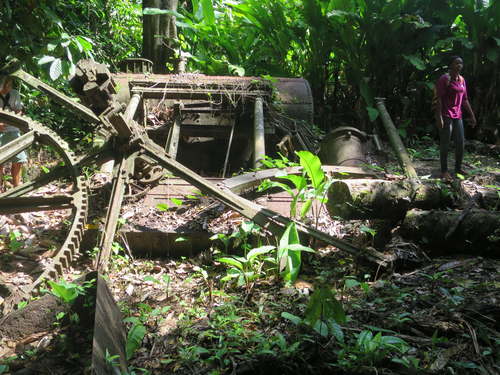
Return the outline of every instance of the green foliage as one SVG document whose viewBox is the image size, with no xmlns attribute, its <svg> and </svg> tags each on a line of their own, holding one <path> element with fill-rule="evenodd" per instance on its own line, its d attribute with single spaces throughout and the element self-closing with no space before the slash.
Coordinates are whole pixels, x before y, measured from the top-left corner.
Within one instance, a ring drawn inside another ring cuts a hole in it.
<svg viewBox="0 0 500 375">
<path fill-rule="evenodd" d="M 22 235 L 19 231 L 15 230 L 8 233 L 9 240 L 9 249 L 13 252 L 15 252 L 21 249 L 24 245 L 24 241 L 22 241 Z"/>
<path fill-rule="evenodd" d="M 327 287 L 323 286 L 315 290 L 308 303 L 305 313 L 305 317 L 301 318 L 287 312 L 283 312 L 281 316 L 286 319 L 297 325 L 304 324 L 310 327 L 323 337 L 332 336 L 340 343 L 344 343 L 344 334 L 340 324 L 345 323 L 346 319 L 345 312 L 341 304 L 335 297 L 331 289 Z"/>
<path fill-rule="evenodd" d="M 299 165 L 296 163 L 291 161 L 286 157 L 279 153 L 278 154 L 279 158 L 272 158 L 264 154 L 264 158 L 260 161 L 265 167 L 270 169 L 273 168 L 277 168 L 281 169 Z"/>
<path fill-rule="evenodd" d="M 308 247 L 301 245 L 297 229 L 295 223 L 291 222 L 288 226 L 280 239 L 277 251 L 277 261 L 280 274 L 286 282 L 293 283 L 297 278 L 299 274 L 301 266 L 301 253 L 305 251 L 314 253 L 315 251 Z"/>
<path fill-rule="evenodd" d="M 70 304 L 74 302 L 78 296 L 86 294 L 86 289 L 91 287 L 95 281 L 86 282 L 81 285 L 75 283 L 64 281 L 66 280 L 62 279 L 58 282 L 49 280 L 48 284 L 50 287 L 50 293 L 59 298 L 66 303 Z"/>
<path fill-rule="evenodd" d="M 409 349 L 409 345 L 403 340 L 394 336 L 383 336 L 381 331 L 374 335 L 371 330 L 362 330 L 357 336 L 355 343 L 343 345 L 342 349 L 338 351 L 338 366 L 345 368 L 353 368 L 365 365 L 373 366 L 379 363 L 387 357 L 391 353 L 405 354 Z"/>
<path fill-rule="evenodd" d="M 265 257 L 264 256 L 276 248 L 273 246 L 264 246 L 250 250 L 244 257 L 239 256 L 223 257 L 218 258 L 217 261 L 221 263 L 227 264 L 229 268 L 226 276 L 220 280 L 224 282 L 227 282 L 233 279 L 237 279 L 237 286 L 241 286 L 245 285 L 248 294 L 251 290 L 253 281 L 263 276 L 264 275 L 263 268 Z"/>
<path fill-rule="evenodd" d="M 126 357 L 128 361 L 141 345 L 143 340 L 146 333 L 146 328 L 143 324 L 137 323 L 132 325 L 128 332 L 127 336 L 126 349 Z"/>
<path fill-rule="evenodd" d="M 231 235 L 219 234 L 212 236 L 212 240 L 221 240 L 224 244 L 227 253 L 230 240 L 235 239 L 234 246 L 238 246 L 244 251 L 242 256 L 231 255 L 219 257 L 217 261 L 228 266 L 227 274 L 220 280 L 224 282 L 236 280 L 237 286 L 245 286 L 247 293 L 250 293 L 255 280 L 264 276 L 272 269 L 277 269 L 282 278 L 289 283 L 293 283 L 297 278 L 300 271 L 301 263 L 301 254 L 303 251 L 310 252 L 315 252 L 311 248 L 301 245 L 298 233 L 296 226 L 293 222 L 288 225 L 280 239 L 277 247 L 269 245 L 253 248 L 248 241 L 250 233 L 258 233 L 258 226 L 251 222 L 246 222 L 241 225 L 238 230 Z M 266 263 L 273 267 L 265 267 Z"/>
<path fill-rule="evenodd" d="M 276 181 L 266 180 L 262 182 L 257 191 L 263 191 L 274 187 L 278 187 L 286 191 L 292 197 L 292 201 L 290 207 L 290 217 L 297 217 L 297 208 L 298 202 L 302 202 L 302 206 L 300 212 L 300 218 L 304 219 L 311 209 L 315 200 L 325 204 L 326 200 L 326 193 L 330 184 L 326 178 L 319 158 L 315 155 L 308 151 L 298 151 L 296 153 L 299 158 L 303 171 L 302 176 L 277 173 L 276 177 L 288 181 L 288 183 L 284 183 Z M 290 182 L 293 187 L 290 187 Z"/>
</svg>

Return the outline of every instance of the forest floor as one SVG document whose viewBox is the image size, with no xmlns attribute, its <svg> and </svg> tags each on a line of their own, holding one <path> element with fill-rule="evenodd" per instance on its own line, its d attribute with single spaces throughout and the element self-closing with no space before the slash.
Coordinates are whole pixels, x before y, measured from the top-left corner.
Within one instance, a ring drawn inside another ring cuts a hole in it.
<svg viewBox="0 0 500 375">
<path fill-rule="evenodd" d="M 244 264 L 245 270 L 260 275 L 255 280 L 238 280 L 236 267 L 217 260 L 227 251 L 223 244 L 231 232 L 235 233 L 230 247 L 255 245 L 248 235 L 254 228 L 235 212 L 224 210 L 215 212 L 213 227 L 220 233 L 218 241 L 195 256 L 172 259 L 145 259 L 137 257 L 124 246 L 115 246 L 107 282 L 123 314 L 128 332 L 127 347 L 130 357 L 128 364 L 130 374 L 355 374 L 500 374 L 500 260 L 461 254 L 435 258 L 425 257 L 409 264 L 388 269 L 381 269 L 359 261 L 331 246 L 311 244 L 316 253 L 303 253 L 300 277 L 293 283 L 287 283 L 260 257 Z M 34 327 L 28 337 L 18 342 L 0 340 L 0 374 L 66 374 L 88 373 L 92 328 L 81 329 L 73 314 L 64 314 L 38 333 Z M 500 186 L 500 157 L 476 146 L 466 154 L 465 165 L 470 175 L 464 178 L 472 183 Z M 361 246 L 373 245 L 369 221 L 344 222 L 321 216 L 320 224 L 330 233 Z M 420 176 L 436 177 L 439 161 L 437 147 L 430 142 L 421 142 L 410 149 Z M 387 174 L 397 174 L 398 168 L 391 154 L 373 157 L 372 168 Z M 89 252 L 74 268 L 74 274 L 84 275 L 91 267 L 93 253 Z M 3 258 L 12 248 L 1 249 Z M 106 359 L 111 363 L 117 359 L 110 356 Z"/>
</svg>

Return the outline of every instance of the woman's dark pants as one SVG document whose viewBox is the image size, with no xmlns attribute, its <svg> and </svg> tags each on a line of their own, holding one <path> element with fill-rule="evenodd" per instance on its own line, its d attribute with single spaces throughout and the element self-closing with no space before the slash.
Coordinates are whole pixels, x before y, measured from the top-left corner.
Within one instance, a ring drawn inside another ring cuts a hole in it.
<svg viewBox="0 0 500 375">
<path fill-rule="evenodd" d="M 444 125 L 442 129 L 440 129 L 440 149 L 441 171 L 443 173 L 448 171 L 447 160 L 448 152 L 451 138 L 453 137 L 455 144 L 455 172 L 461 171 L 461 169 L 464 151 L 464 128 L 462 119 L 454 119 L 443 117 L 443 121 Z"/>
</svg>

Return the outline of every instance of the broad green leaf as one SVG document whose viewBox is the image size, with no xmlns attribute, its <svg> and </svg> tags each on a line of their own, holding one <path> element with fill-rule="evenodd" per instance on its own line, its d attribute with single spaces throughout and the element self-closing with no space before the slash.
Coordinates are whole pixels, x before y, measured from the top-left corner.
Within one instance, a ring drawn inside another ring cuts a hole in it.
<svg viewBox="0 0 500 375">
<path fill-rule="evenodd" d="M 291 244 L 300 244 L 300 242 L 298 232 L 296 228 L 296 223 L 292 222 L 287 225 L 287 226 L 285 231 L 280 239 L 279 246 L 282 249 L 286 248 Z"/>
<path fill-rule="evenodd" d="M 57 58 L 58 59 L 53 60 L 50 66 L 49 73 L 49 75 L 52 80 L 56 80 L 57 79 L 61 76 L 62 72 L 62 63 L 61 59 Z"/>
<path fill-rule="evenodd" d="M 374 122 L 378 117 L 379 115 L 379 111 L 375 108 L 369 106 L 367 107 L 366 108 L 367 112 L 370 120 L 370 122 Z"/>
<path fill-rule="evenodd" d="M 356 346 L 359 348 L 368 348 L 368 343 L 372 340 L 373 336 L 372 332 L 367 330 L 364 330 L 360 333 L 359 333 Z"/>
<path fill-rule="evenodd" d="M 300 271 L 301 261 L 301 251 L 288 250 L 287 262 L 287 266 L 285 270 L 282 274 L 285 281 L 293 283 L 297 280 Z"/>
<path fill-rule="evenodd" d="M 349 278 L 345 280 L 344 285 L 346 289 L 350 289 L 356 287 L 360 285 L 360 284 L 361 283 L 354 279 Z"/>
<path fill-rule="evenodd" d="M 299 317 L 290 313 L 286 312 L 282 312 L 281 315 L 281 317 L 288 320 L 292 322 L 293 324 L 298 325 L 302 323 L 302 319 Z"/>
<path fill-rule="evenodd" d="M 241 262 L 233 258 L 227 257 L 223 257 L 217 259 L 218 262 L 225 263 L 233 266 L 239 269 L 239 270 L 243 270 L 243 266 Z"/>
<path fill-rule="evenodd" d="M 415 55 L 403 55 L 403 58 L 410 62 L 413 66 L 419 70 L 423 71 L 426 70 L 426 66 L 424 61 L 419 57 Z"/>
<path fill-rule="evenodd" d="M 294 185 L 296 189 L 300 191 L 300 190 L 304 189 L 307 185 L 307 181 L 303 176 L 295 175 L 283 175 L 279 176 L 276 176 L 281 179 L 285 179 L 291 181 Z"/>
<path fill-rule="evenodd" d="M 317 252 L 313 249 L 309 247 L 304 246 L 300 244 L 290 244 L 288 247 L 289 250 L 307 252 L 314 253 Z"/>
<path fill-rule="evenodd" d="M 318 156 L 315 155 L 308 151 L 300 151 L 296 152 L 300 159 L 300 164 L 305 170 L 307 175 L 311 181 L 313 188 L 317 189 L 323 182 L 325 178 L 323 170 L 321 168 L 321 162 Z"/>
<path fill-rule="evenodd" d="M 250 261 L 254 259 L 256 257 L 260 255 L 268 253 L 274 249 L 276 247 L 268 245 L 270 246 L 264 246 L 250 250 L 247 255 L 247 259 Z"/>
<path fill-rule="evenodd" d="M 159 280 L 149 275 L 144 277 L 144 281 L 150 281 L 156 284 L 159 284 L 160 282 Z"/>
<path fill-rule="evenodd" d="M 165 203 L 160 203 L 156 205 L 156 208 L 161 211 L 163 212 L 168 210 L 169 209 L 169 205 Z"/>
<path fill-rule="evenodd" d="M 373 237 L 377 234 L 377 230 L 376 230 L 365 225 L 361 225 L 360 230 L 363 233 L 368 233 Z"/>
<path fill-rule="evenodd" d="M 66 303 L 70 303 L 74 301 L 78 296 L 78 288 L 77 284 L 67 283 L 63 280 L 59 281 L 61 282 L 47 281 L 51 289 L 52 294 L 61 299 Z"/>
<path fill-rule="evenodd" d="M 330 320 L 330 329 L 332 333 L 332 335 L 336 338 L 338 342 L 343 343 L 344 341 L 344 334 L 342 329 L 340 325 L 333 320 Z"/>
<path fill-rule="evenodd" d="M 329 332 L 329 329 L 328 324 L 321 320 L 319 320 L 314 323 L 313 328 L 317 333 L 324 337 L 328 336 Z"/>
<path fill-rule="evenodd" d="M 323 287 L 316 289 L 311 298 L 305 312 L 306 321 L 312 326 L 319 320 L 333 320 L 339 323 L 344 323 L 346 319 L 345 313 L 342 305 L 338 302 L 330 289 L 326 287 Z"/>
<path fill-rule="evenodd" d="M 302 219 L 306 217 L 307 214 L 310 210 L 312 206 L 313 200 L 314 199 L 309 199 L 302 205 L 301 209 L 300 216 Z"/>
<path fill-rule="evenodd" d="M 76 38 L 78 42 L 79 42 L 82 47 L 84 52 L 87 52 L 92 51 L 93 47 L 92 43 L 89 38 L 79 36 L 77 37 Z"/>
<path fill-rule="evenodd" d="M 251 233 L 254 229 L 258 229 L 254 223 L 250 221 L 246 221 L 241 224 L 240 229 L 245 233 Z"/>
<path fill-rule="evenodd" d="M 215 23 L 215 15 L 212 0 L 201 0 L 201 2 L 203 13 L 204 21 L 209 25 L 214 25 Z"/>
<path fill-rule="evenodd" d="M 177 206 L 181 206 L 183 203 L 184 202 L 180 199 L 174 198 L 170 198 L 170 201 L 176 205 Z"/>
<path fill-rule="evenodd" d="M 293 190 L 286 184 L 274 181 L 266 180 L 262 182 L 257 191 L 259 192 L 267 190 L 273 187 L 278 187 L 284 190 L 289 194 L 292 196 L 294 195 Z"/>
<path fill-rule="evenodd" d="M 53 56 L 46 56 L 48 55 L 44 56 L 38 60 L 38 65 L 42 65 L 53 61 L 55 60 L 55 57 Z"/>
<path fill-rule="evenodd" d="M 146 327 L 141 324 L 136 324 L 131 327 L 128 333 L 127 337 L 126 350 L 126 356 L 128 361 L 132 357 L 135 352 L 141 345 L 144 337 L 146 333 Z"/>
</svg>

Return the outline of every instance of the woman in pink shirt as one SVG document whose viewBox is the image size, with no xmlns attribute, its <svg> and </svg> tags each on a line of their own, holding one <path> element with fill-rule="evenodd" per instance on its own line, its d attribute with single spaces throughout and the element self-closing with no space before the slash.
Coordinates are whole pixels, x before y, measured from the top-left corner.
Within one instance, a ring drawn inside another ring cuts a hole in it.
<svg viewBox="0 0 500 375">
<path fill-rule="evenodd" d="M 475 127 L 476 123 L 476 119 L 469 102 L 467 94 L 466 83 L 464 79 L 460 74 L 463 67 L 463 59 L 457 56 L 453 56 L 449 68 L 449 72 L 441 76 L 436 85 L 437 98 L 436 115 L 437 124 L 440 134 L 440 148 L 441 176 L 443 180 L 451 180 L 452 178 L 448 171 L 447 158 L 449 146 L 452 135 L 454 136 L 455 146 L 455 172 L 464 175 L 462 168 L 462 164 L 464 148 L 464 128 L 462 118 L 462 105 L 471 116 L 471 126 Z"/>
</svg>

